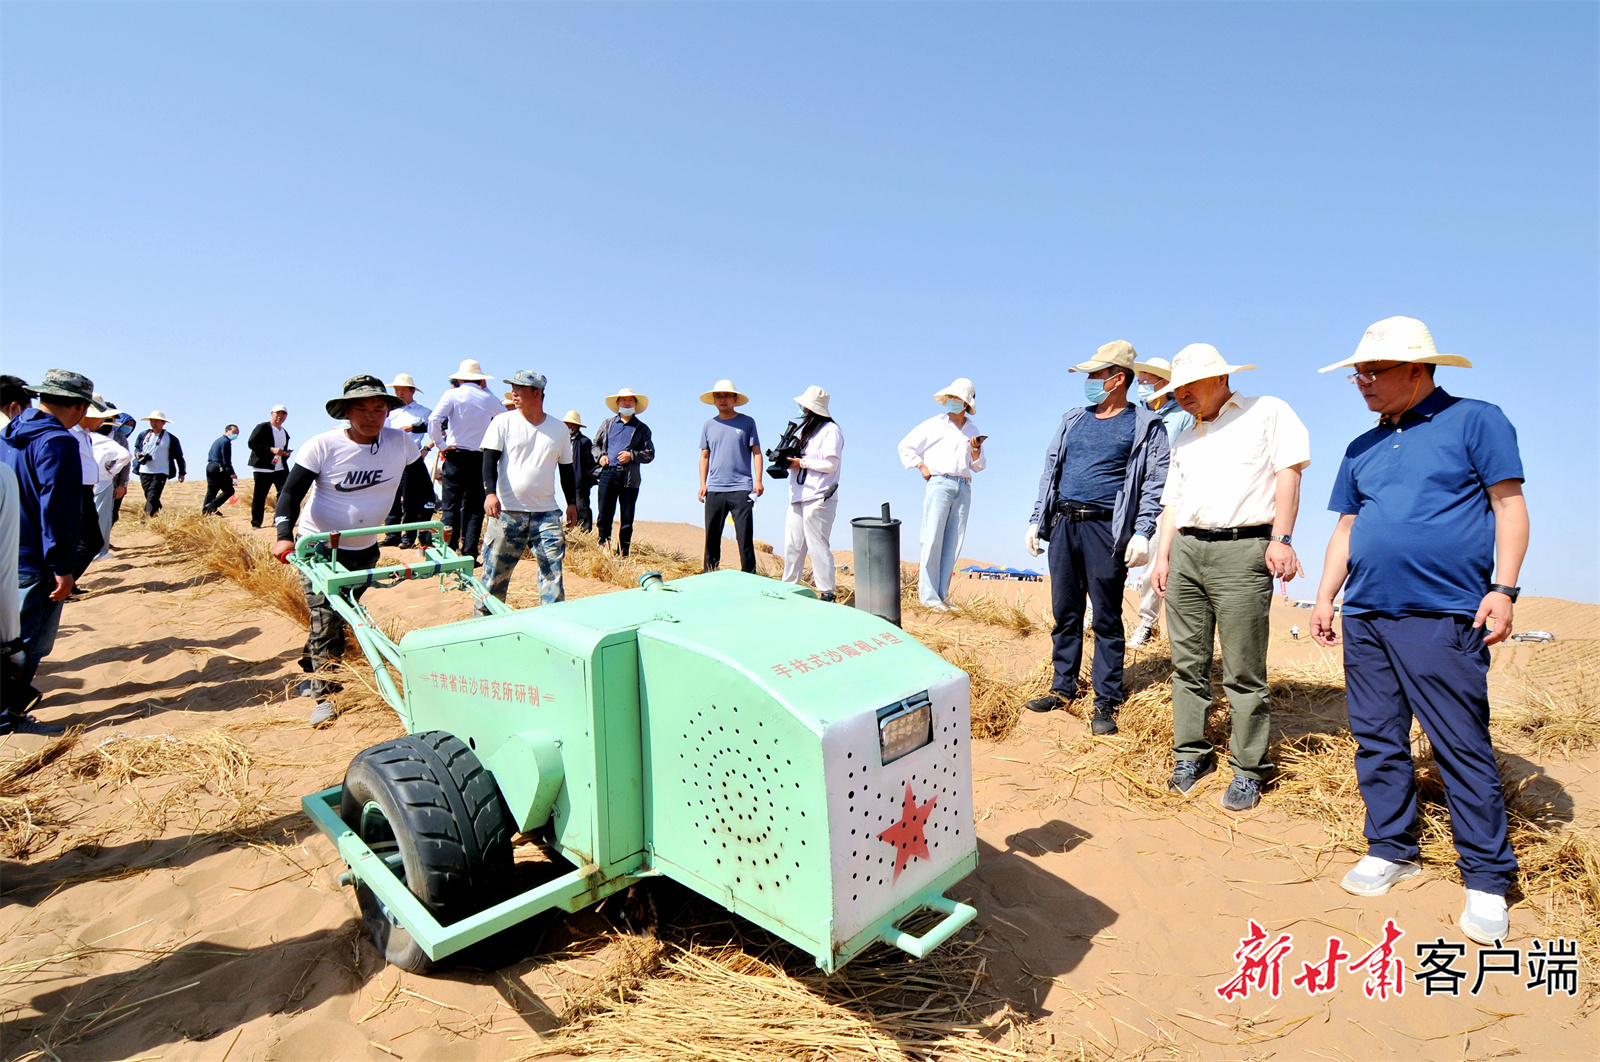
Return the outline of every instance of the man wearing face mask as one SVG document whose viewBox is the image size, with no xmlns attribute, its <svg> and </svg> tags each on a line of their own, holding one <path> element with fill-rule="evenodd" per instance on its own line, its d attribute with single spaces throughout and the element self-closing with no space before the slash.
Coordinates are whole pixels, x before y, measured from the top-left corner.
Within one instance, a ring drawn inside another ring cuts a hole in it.
<svg viewBox="0 0 1600 1062">
<path fill-rule="evenodd" d="M 1090 729 L 1098 736 L 1117 733 L 1116 712 L 1123 700 L 1124 634 L 1121 593 L 1129 567 L 1146 564 L 1160 513 L 1159 497 L 1167 478 L 1168 444 L 1160 416 L 1143 404 L 1129 404 L 1127 396 L 1135 375 L 1133 345 L 1121 340 L 1102 345 L 1092 359 L 1070 370 L 1087 374 L 1084 393 L 1090 404 L 1067 411 L 1050 445 L 1026 540 L 1030 555 L 1039 556 L 1048 544 L 1054 626 L 1052 633 L 1054 674 L 1050 693 L 1027 702 L 1029 710 L 1046 713 L 1076 698 L 1082 651 L 1085 602 L 1092 603 L 1095 643 L 1091 677 L 1096 701 Z"/>
<path fill-rule="evenodd" d="M 1157 395 L 1157 391 L 1165 387 L 1171 378 L 1171 364 L 1165 359 L 1157 357 L 1142 361 L 1136 361 L 1134 367 L 1137 372 L 1137 398 L 1141 404 L 1155 411 L 1161 418 L 1167 434 L 1169 448 L 1176 444 L 1176 439 L 1183 429 L 1194 423 L 1194 418 L 1182 409 L 1170 395 Z M 1156 633 L 1161 596 L 1156 592 L 1152 577 L 1152 569 L 1147 567 L 1139 579 L 1139 625 L 1126 641 L 1127 648 L 1144 647 Z"/>
<path fill-rule="evenodd" d="M 630 548 L 636 504 L 641 482 L 640 466 L 653 460 L 655 454 L 650 429 L 637 415 L 646 409 L 649 398 L 622 387 L 617 393 L 606 398 L 606 405 L 616 414 L 602 421 L 596 429 L 592 451 L 599 467 L 596 529 L 599 546 L 607 546 L 610 540 L 614 513 L 620 508 L 620 526 L 618 530 L 618 551 L 625 558 Z"/>
<path fill-rule="evenodd" d="M 208 453 L 206 469 L 207 488 L 202 507 L 202 513 L 215 514 L 235 493 L 236 475 L 232 461 L 232 443 L 240 435 L 237 425 L 229 424 L 219 438 L 213 442 Z"/>
<path fill-rule="evenodd" d="M 950 581 L 965 533 L 970 505 L 972 475 L 987 465 L 981 448 L 985 438 L 970 417 L 975 411 L 975 389 L 970 379 L 960 378 L 932 397 L 947 411 L 919 424 L 899 444 L 898 451 L 904 468 L 919 470 L 926 483 L 921 535 L 919 598 L 924 606 L 939 612 L 950 610 Z"/>
<path fill-rule="evenodd" d="M 1308 431 L 1287 404 L 1273 397 L 1246 397 L 1231 390 L 1229 374 L 1256 366 L 1228 364 L 1210 344 L 1190 344 L 1173 359 L 1171 384 L 1158 394 L 1171 394 L 1197 421 L 1179 435 L 1162 498 L 1161 536 L 1152 576 L 1156 590 L 1165 596 L 1173 675 L 1175 768 L 1168 788 L 1189 796 L 1199 781 L 1215 769 L 1204 728 L 1212 705 L 1213 640 L 1220 640 L 1223 677 L 1232 719 L 1231 763 L 1235 777 L 1220 801 L 1225 809 L 1237 812 L 1255 807 L 1274 766 L 1267 760 L 1270 716 L 1266 663 L 1273 578 L 1288 581 L 1303 573 L 1291 542 L 1298 509 L 1301 473 L 1310 463 Z"/>
</svg>

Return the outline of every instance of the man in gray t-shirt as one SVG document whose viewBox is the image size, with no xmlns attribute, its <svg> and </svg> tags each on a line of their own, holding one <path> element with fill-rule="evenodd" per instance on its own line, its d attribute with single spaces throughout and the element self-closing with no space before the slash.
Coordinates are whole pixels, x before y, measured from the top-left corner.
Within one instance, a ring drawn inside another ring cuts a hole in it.
<svg viewBox="0 0 1600 1062">
<path fill-rule="evenodd" d="M 700 444 L 700 500 L 705 504 L 705 539 L 703 572 L 716 571 L 720 565 L 723 527 L 731 515 L 733 519 L 742 572 L 756 572 L 753 532 L 753 501 L 763 493 L 761 450 L 755 420 L 735 410 L 749 401 L 747 396 L 737 391 L 730 380 L 720 380 L 712 390 L 702 394 L 701 401 L 716 407 L 719 414 L 704 424 Z"/>
</svg>

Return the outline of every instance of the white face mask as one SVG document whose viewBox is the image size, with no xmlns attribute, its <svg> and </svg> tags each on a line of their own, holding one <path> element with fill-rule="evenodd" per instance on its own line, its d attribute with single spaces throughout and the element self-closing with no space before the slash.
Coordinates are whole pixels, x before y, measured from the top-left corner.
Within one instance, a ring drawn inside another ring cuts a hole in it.
<svg viewBox="0 0 1600 1062">
<path fill-rule="evenodd" d="M 635 406 L 624 406 L 619 404 L 618 409 L 618 415 L 626 419 L 630 418 L 635 414 Z"/>
</svg>

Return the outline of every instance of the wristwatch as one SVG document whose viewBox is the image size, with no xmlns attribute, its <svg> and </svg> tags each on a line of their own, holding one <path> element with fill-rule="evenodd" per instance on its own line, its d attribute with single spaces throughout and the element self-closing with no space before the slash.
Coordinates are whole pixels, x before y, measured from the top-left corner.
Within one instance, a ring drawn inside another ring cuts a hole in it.
<svg viewBox="0 0 1600 1062">
<path fill-rule="evenodd" d="M 1520 592 L 1520 587 L 1514 587 L 1496 583 L 1492 583 L 1489 587 L 1489 592 L 1496 592 L 1501 593 L 1507 596 L 1514 602 L 1518 599 Z"/>
<path fill-rule="evenodd" d="M 1292 546 L 1292 535 L 1286 534 L 1281 536 L 1275 535 L 1270 536 L 1270 541 Z"/>
</svg>

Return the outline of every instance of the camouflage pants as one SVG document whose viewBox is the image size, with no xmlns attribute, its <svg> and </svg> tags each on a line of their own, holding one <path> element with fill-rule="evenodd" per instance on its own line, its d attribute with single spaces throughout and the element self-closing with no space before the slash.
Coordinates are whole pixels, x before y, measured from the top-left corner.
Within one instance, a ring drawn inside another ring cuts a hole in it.
<svg viewBox="0 0 1600 1062">
<path fill-rule="evenodd" d="M 564 600 L 563 565 L 566 544 L 562 513 L 558 511 L 532 512 L 502 510 L 500 517 L 488 520 L 484 546 L 482 579 L 492 594 L 505 602 L 511 574 L 526 551 L 532 550 L 538 563 L 538 580 L 541 604 L 552 604 Z M 486 610 L 479 606 L 478 614 L 486 614 Z"/>
<path fill-rule="evenodd" d="M 323 594 L 313 592 L 310 581 L 300 574 L 300 581 L 305 592 L 309 613 L 309 630 L 300 664 L 303 671 L 320 672 L 335 666 L 345 653 L 346 624 Z M 349 571 L 372 568 L 379 560 L 379 547 L 375 544 L 364 549 L 352 550 L 339 549 L 337 553 L 337 562 Z M 352 597 L 359 600 L 366 588 L 360 587 L 351 591 Z M 318 689 L 317 695 L 325 691 Z"/>
</svg>

